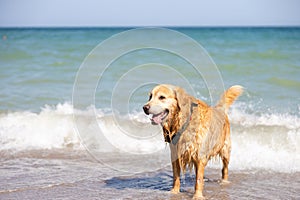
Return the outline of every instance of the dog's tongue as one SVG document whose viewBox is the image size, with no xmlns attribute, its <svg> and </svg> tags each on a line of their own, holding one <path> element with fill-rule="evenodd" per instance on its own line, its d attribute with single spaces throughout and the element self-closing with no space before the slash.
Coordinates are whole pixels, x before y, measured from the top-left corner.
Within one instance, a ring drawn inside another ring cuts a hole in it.
<svg viewBox="0 0 300 200">
<path fill-rule="evenodd" d="M 152 120 L 152 122 L 156 123 L 154 124 L 158 124 L 162 123 L 162 117 L 163 113 L 159 113 L 161 114 L 153 115 Z"/>
</svg>

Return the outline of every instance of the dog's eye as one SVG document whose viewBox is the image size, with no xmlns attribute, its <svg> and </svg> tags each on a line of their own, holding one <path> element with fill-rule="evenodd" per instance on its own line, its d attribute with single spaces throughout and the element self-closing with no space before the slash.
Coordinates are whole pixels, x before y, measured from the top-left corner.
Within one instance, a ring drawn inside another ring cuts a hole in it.
<svg viewBox="0 0 300 200">
<path fill-rule="evenodd" d="M 152 94 L 150 94 L 149 97 L 149 102 L 152 98 Z"/>
<path fill-rule="evenodd" d="M 160 95 L 159 100 L 163 100 L 167 97 L 164 96 L 161 96 Z"/>
</svg>

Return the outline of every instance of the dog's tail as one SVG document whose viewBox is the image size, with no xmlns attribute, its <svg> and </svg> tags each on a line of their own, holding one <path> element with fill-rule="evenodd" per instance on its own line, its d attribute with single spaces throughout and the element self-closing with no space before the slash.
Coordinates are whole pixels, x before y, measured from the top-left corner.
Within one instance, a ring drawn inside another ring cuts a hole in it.
<svg viewBox="0 0 300 200">
<path fill-rule="evenodd" d="M 231 87 L 222 95 L 222 96 L 216 107 L 220 107 L 222 108 L 227 112 L 229 108 L 232 104 L 243 92 L 243 87 L 239 85 L 235 85 Z"/>
</svg>

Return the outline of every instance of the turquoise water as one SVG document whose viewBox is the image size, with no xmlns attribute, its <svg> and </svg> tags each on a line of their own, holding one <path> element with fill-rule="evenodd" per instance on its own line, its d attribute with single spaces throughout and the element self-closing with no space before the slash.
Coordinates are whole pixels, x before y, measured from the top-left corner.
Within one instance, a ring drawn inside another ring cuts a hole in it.
<svg viewBox="0 0 300 200">
<path fill-rule="evenodd" d="M 1 111 L 31 110 L 37 111 L 46 104 L 53 105 L 67 101 L 71 101 L 72 91 L 72 87 L 76 73 L 81 63 L 87 54 L 100 42 L 120 30 L 111 31 L 109 30 L 80 30 L 30 29 L 1 29 L 1 35 L 7 35 L 7 40 L 1 40 L 1 52 L 0 56 L 1 68 L 1 86 L 4 90 L 1 93 Z"/>
<path fill-rule="evenodd" d="M 0 110 L 5 111 L 31 110 L 36 112 L 45 105 L 57 105 L 58 103 L 71 102 L 72 98 L 72 89 L 76 74 L 85 57 L 101 42 L 113 35 L 127 29 L 98 29 L 1 29 L 0 34 L 8 39 L 0 41 L 1 87 Z M 300 86 L 299 76 L 300 72 L 300 28 L 189 28 L 178 28 L 177 30 L 191 37 L 204 47 L 217 65 L 221 73 L 226 87 L 236 83 L 244 86 L 249 94 L 247 101 L 253 103 L 264 111 L 271 110 L 283 113 L 299 114 Z M 135 65 L 137 61 L 128 59 L 127 65 Z M 186 78 L 193 79 L 193 74 L 189 73 Z M 107 82 L 107 87 L 111 87 L 114 83 Z M 155 51 L 147 53 L 151 56 L 155 55 Z M 143 59 L 138 62 L 143 64 Z M 283 102 L 287 105 L 281 106 Z"/>
</svg>

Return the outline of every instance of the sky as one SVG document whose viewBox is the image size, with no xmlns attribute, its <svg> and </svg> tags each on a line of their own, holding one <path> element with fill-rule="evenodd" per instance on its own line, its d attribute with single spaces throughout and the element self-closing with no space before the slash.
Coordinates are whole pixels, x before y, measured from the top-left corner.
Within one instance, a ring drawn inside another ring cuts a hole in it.
<svg viewBox="0 0 300 200">
<path fill-rule="evenodd" d="M 51 27 L 112 26 L 300 26 L 300 0 L 80 0 L 0 0 L 0 27 Z"/>
</svg>

